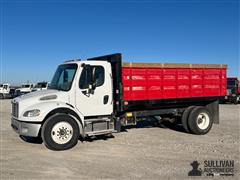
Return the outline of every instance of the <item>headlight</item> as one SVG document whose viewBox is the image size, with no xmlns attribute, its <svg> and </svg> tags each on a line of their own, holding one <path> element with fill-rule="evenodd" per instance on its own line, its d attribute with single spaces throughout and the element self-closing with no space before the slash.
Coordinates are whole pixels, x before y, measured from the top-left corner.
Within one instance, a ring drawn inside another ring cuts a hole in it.
<svg viewBox="0 0 240 180">
<path fill-rule="evenodd" d="M 32 117 L 40 115 L 40 110 L 36 109 L 32 110 L 30 110 L 25 112 L 23 115 L 23 116 L 28 117 Z"/>
</svg>

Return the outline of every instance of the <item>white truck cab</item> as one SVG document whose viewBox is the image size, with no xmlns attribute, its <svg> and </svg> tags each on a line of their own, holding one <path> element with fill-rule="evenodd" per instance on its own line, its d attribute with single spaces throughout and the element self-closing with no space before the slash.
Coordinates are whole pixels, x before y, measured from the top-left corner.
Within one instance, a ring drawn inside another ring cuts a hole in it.
<svg viewBox="0 0 240 180">
<path fill-rule="evenodd" d="M 34 84 L 30 83 L 26 83 L 28 84 L 22 84 L 21 88 L 16 89 L 14 95 L 16 96 L 14 97 L 20 96 L 24 94 L 30 93 L 34 87 Z"/>
<path fill-rule="evenodd" d="M 34 87 L 32 90 L 32 92 L 37 91 L 43 90 L 47 90 L 49 85 L 49 83 L 47 82 L 38 82 Z"/>
<path fill-rule="evenodd" d="M 6 83 L 2 84 L 0 84 L 0 99 L 4 99 L 5 97 L 9 96 L 10 90 L 10 84 Z"/>
<path fill-rule="evenodd" d="M 43 91 L 37 91 L 17 97 L 12 100 L 12 117 L 11 124 L 17 133 L 23 136 L 37 137 L 41 137 L 48 148 L 54 150 L 62 150 L 71 148 L 77 143 L 79 136 L 89 136 L 99 134 L 105 134 L 113 132 L 113 123 L 110 117 L 113 112 L 113 102 L 111 64 L 106 61 L 72 61 L 59 65 L 53 77 L 50 85 L 48 89 Z"/>
</svg>

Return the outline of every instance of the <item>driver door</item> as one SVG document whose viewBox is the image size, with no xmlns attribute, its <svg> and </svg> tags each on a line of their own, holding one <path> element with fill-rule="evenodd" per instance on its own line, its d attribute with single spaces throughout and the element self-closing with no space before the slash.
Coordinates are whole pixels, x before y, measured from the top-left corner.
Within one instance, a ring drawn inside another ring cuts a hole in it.
<svg viewBox="0 0 240 180">
<path fill-rule="evenodd" d="M 76 106 L 79 111 L 86 117 L 87 116 L 94 116 L 109 115 L 113 112 L 112 91 L 111 65 L 107 62 L 95 61 L 89 61 L 88 67 L 88 69 L 86 65 L 82 67 L 81 66 L 81 71 L 77 86 L 76 87 Z M 93 72 L 95 75 L 94 82 L 92 82 L 92 78 Z"/>
</svg>

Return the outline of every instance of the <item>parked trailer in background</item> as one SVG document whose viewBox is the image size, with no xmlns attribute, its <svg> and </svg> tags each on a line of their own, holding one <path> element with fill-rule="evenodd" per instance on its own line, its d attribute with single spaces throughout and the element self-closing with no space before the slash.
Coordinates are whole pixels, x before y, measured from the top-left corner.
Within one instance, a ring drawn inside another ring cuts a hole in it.
<svg viewBox="0 0 240 180">
<path fill-rule="evenodd" d="M 240 102 L 240 80 L 238 80 L 238 91 L 239 99 L 238 99 Z"/>
<path fill-rule="evenodd" d="M 181 123 L 186 131 L 195 134 L 203 135 L 209 132 L 213 123 L 219 124 L 219 109 L 218 100 L 226 95 L 226 65 L 194 64 L 173 64 L 151 63 L 122 63 L 122 59 L 121 54 L 115 54 L 91 58 L 85 61 L 70 61 L 59 65 L 52 80 L 48 90 L 35 92 L 21 97 L 15 98 L 12 102 L 12 119 L 11 124 L 14 130 L 22 136 L 41 137 L 44 143 L 49 149 L 56 150 L 64 150 L 73 147 L 78 141 L 79 136 L 85 137 L 116 132 L 120 132 L 122 126 L 133 125 L 139 121 L 146 117 L 153 117 L 161 122 L 165 120 L 178 122 Z"/>
<path fill-rule="evenodd" d="M 229 102 L 231 103 L 238 104 L 238 103 L 240 99 L 240 89 L 239 85 L 240 87 L 239 81 L 237 77 L 228 77 L 227 80 L 227 93 L 225 97 L 225 102 Z"/>
</svg>

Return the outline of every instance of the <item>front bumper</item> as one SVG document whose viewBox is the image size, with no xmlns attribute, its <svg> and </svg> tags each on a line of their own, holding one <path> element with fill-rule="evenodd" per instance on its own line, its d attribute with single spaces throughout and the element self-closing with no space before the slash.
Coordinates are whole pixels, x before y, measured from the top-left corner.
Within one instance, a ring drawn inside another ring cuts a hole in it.
<svg viewBox="0 0 240 180">
<path fill-rule="evenodd" d="M 22 122 L 16 119 L 12 118 L 11 121 L 11 126 L 14 130 L 14 131 L 20 135 L 33 137 L 37 137 L 39 135 L 40 127 L 41 129 L 41 124 L 31 123 L 26 122 Z"/>
</svg>

